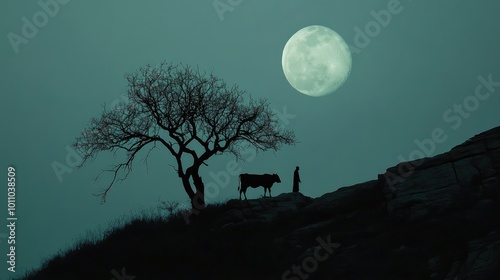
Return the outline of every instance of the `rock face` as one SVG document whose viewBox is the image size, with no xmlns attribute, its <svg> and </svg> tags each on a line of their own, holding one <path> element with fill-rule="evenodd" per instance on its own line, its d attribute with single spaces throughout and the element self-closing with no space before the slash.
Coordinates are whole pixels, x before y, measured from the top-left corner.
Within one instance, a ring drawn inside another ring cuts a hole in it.
<svg viewBox="0 0 500 280">
<path fill-rule="evenodd" d="M 491 203 L 491 199 L 496 198 L 498 194 L 498 190 L 500 163 L 500 132 L 498 128 L 493 130 L 483 133 L 454 148 L 450 152 L 431 158 L 409 162 L 401 163 L 395 167 L 389 168 L 383 176 L 387 185 L 384 190 L 388 203 L 388 209 L 391 215 L 401 215 L 413 219 L 424 218 L 430 213 L 446 211 L 453 206 L 464 206 L 473 204 L 484 205 Z"/>
<path fill-rule="evenodd" d="M 462 247 L 461 256 L 447 256 L 452 265 L 446 275 L 447 279 L 493 279 L 498 278 L 500 271 L 500 236 L 498 232 L 500 220 L 499 210 L 500 194 L 500 128 L 496 128 L 476 136 L 446 153 L 419 161 L 407 162 L 391 168 L 382 176 L 384 183 L 383 190 L 388 203 L 388 214 L 392 216 L 399 216 L 409 222 L 427 221 L 439 217 L 455 218 L 454 222 L 461 221 L 462 225 L 449 229 L 453 237 L 461 236 L 463 244 L 456 244 Z M 430 275 L 437 280 L 443 277 L 446 268 L 443 264 L 444 254 L 430 259 L 428 263 L 435 271 Z"/>
<path fill-rule="evenodd" d="M 295 263 L 300 269 L 283 275 L 283 279 L 318 279 L 500 279 L 500 127 L 480 134 L 448 152 L 434 157 L 402 163 L 388 169 L 375 180 L 343 188 L 312 200 L 300 194 L 283 194 L 277 197 L 245 201 L 232 200 L 227 204 L 233 207 L 218 220 L 221 227 L 236 227 L 252 223 L 274 223 L 281 219 L 295 219 L 300 220 L 290 233 L 273 239 L 277 246 L 289 246 L 291 254 L 298 256 Z M 339 246 L 324 261 L 316 260 L 311 252 L 321 244 L 316 239 L 328 237 Z"/>
</svg>

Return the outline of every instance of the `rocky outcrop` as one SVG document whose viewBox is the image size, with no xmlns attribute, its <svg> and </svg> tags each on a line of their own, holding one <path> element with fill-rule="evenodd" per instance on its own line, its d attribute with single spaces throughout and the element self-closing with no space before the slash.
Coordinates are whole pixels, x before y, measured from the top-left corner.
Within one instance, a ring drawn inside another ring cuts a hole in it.
<svg viewBox="0 0 500 280">
<path fill-rule="evenodd" d="M 500 279 L 500 128 L 495 128 L 474 137 L 446 153 L 433 157 L 402 163 L 388 169 L 375 180 L 343 188 L 312 200 L 300 194 L 283 194 L 277 197 L 245 201 L 231 200 L 228 204 L 232 208 L 218 220 L 223 227 L 239 226 L 254 223 L 281 223 L 280 219 L 297 220 L 296 224 L 289 233 L 274 238 L 275 246 L 288 246 L 297 257 L 296 262 L 300 264 L 318 245 L 315 239 L 329 237 L 340 246 L 325 262 L 319 263 L 313 273 L 307 273 L 308 279 Z"/>
<path fill-rule="evenodd" d="M 449 152 L 430 158 L 414 161 L 401 163 L 394 167 L 388 169 L 382 177 L 385 183 L 384 192 L 388 201 L 388 210 L 391 215 L 397 215 L 406 217 L 410 219 L 424 218 L 429 215 L 446 211 L 452 208 L 468 207 L 476 204 L 480 207 L 486 206 L 494 199 L 498 198 L 499 192 L 498 188 L 500 175 L 500 130 L 497 128 L 477 135 L 463 144 L 454 148 Z"/>
<path fill-rule="evenodd" d="M 281 215 L 286 215 L 297 211 L 312 201 L 313 199 L 305 196 L 300 193 L 292 193 L 288 194 L 282 194 L 276 197 L 265 197 L 261 199 L 243 200 L 238 200 L 234 199 L 227 202 L 227 205 L 233 209 L 225 213 L 217 223 L 223 227 L 251 222 L 272 222 L 277 217 Z"/>
</svg>

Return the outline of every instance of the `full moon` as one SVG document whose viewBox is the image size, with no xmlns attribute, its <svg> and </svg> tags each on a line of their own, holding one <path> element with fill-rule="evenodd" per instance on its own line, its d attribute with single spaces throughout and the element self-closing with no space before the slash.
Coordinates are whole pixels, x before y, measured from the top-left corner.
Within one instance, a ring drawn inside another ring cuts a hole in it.
<svg viewBox="0 0 500 280">
<path fill-rule="evenodd" d="M 316 97 L 331 94 L 337 90 L 346 80 L 350 73 L 352 65 L 352 57 L 348 46 L 339 34 L 325 26 L 313 25 L 304 28 L 295 33 L 288 41 L 284 48 L 282 56 L 282 67 L 286 78 L 292 87 L 303 94 Z"/>
</svg>

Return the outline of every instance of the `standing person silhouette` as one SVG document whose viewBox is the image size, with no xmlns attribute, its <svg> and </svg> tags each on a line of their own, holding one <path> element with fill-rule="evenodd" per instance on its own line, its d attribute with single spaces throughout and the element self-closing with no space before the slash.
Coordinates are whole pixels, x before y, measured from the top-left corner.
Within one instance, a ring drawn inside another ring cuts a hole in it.
<svg viewBox="0 0 500 280">
<path fill-rule="evenodd" d="M 299 174 L 299 168 L 297 165 L 296 168 L 294 172 L 293 181 L 293 192 L 299 192 L 299 183 L 301 182 Z"/>
</svg>

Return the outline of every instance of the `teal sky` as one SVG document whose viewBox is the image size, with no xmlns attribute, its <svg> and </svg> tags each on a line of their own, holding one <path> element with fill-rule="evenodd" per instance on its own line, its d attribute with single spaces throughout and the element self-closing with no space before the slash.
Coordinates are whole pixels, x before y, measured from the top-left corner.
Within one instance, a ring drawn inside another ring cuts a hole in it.
<svg viewBox="0 0 500 280">
<path fill-rule="evenodd" d="M 1 161 L 5 179 L 8 165 L 17 169 L 16 217 L 16 271 L 37 267 L 43 259 L 70 245 L 85 232 L 142 208 L 156 207 L 159 199 L 188 203 L 180 181 L 170 166 L 174 162 L 166 150 L 158 149 L 149 159 L 149 170 L 139 158 L 127 180 L 114 186 L 104 206 L 93 194 L 109 183 L 109 176 L 93 181 L 100 170 L 116 162 L 110 154 L 102 154 L 92 163 L 81 169 L 66 173 L 59 180 L 53 169 L 54 162 L 68 166 L 66 148 L 83 129 L 91 118 L 100 114 L 103 104 L 110 106 L 125 93 L 127 85 L 123 76 L 147 64 L 156 65 L 162 61 L 190 64 L 214 73 L 231 84 L 237 84 L 255 97 L 266 97 L 278 110 L 290 114 L 285 126 L 295 131 L 299 143 L 275 153 L 260 153 L 250 163 L 237 162 L 243 173 L 278 173 L 283 181 L 273 187 L 273 195 L 291 191 L 294 167 L 300 165 L 302 183 L 301 190 L 305 195 L 316 197 L 341 187 L 372 179 L 419 149 L 414 141 L 429 138 L 434 129 L 441 128 L 447 137 L 428 155 L 435 155 L 446 151 L 477 133 L 499 125 L 500 88 L 482 101 L 474 95 L 480 76 L 500 82 L 500 39 L 498 35 L 500 2 L 482 0 L 474 1 L 399 1 L 399 10 L 386 25 L 372 31 L 370 41 L 361 46 L 356 38 L 374 18 L 373 13 L 388 9 L 388 5 L 396 5 L 397 1 L 342 0 L 334 1 L 276 1 L 266 0 L 220 1 L 220 3 L 239 3 L 219 16 L 212 1 L 134 1 L 60 0 L 57 11 L 28 39 L 16 46 L 10 42 L 11 32 L 23 37 L 23 16 L 32 23 L 34 14 L 42 21 L 44 12 L 40 4 L 54 1 L 2 1 L 0 5 L 1 101 Z M 288 84 L 281 67 L 281 54 L 286 41 L 298 30 L 309 25 L 323 25 L 338 32 L 351 47 L 353 60 L 352 74 L 335 94 L 319 98 L 306 96 L 296 91 Z M 221 156 L 210 160 L 201 172 L 206 184 L 215 182 L 209 174 L 224 171 L 232 156 Z M 236 176 L 230 176 L 230 183 L 207 201 L 222 201 L 238 197 Z M 6 269 L 7 240 L 0 235 L 1 276 L 12 276 Z M 1 223 L 7 224 L 7 187 L 5 182 L 0 195 Z M 248 198 L 259 198 L 263 193 L 263 189 L 249 189 Z M 462 104 L 467 103 L 461 116 L 453 104 Z M 488 91 L 485 86 L 481 92 L 484 96 Z M 8 232 L 3 225 L 0 234 Z"/>
</svg>

